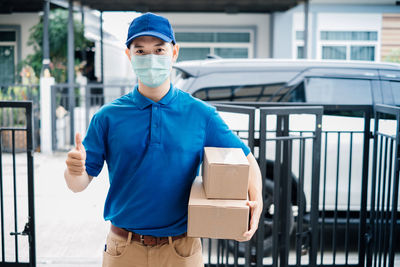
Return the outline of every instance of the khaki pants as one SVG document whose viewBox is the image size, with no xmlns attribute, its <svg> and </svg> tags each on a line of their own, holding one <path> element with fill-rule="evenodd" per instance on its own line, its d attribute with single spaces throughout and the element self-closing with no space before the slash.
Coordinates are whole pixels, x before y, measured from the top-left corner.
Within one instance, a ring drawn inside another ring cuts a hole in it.
<svg viewBox="0 0 400 267">
<path fill-rule="evenodd" d="M 124 238 L 110 231 L 107 236 L 106 249 L 103 253 L 103 267 L 204 267 L 203 261 L 201 241 L 200 238 L 186 237 L 172 241 L 172 237 L 169 237 L 169 243 L 155 246 L 148 246 L 144 245 L 139 242 L 131 240 L 132 236 L 130 232 L 128 238 Z"/>
</svg>

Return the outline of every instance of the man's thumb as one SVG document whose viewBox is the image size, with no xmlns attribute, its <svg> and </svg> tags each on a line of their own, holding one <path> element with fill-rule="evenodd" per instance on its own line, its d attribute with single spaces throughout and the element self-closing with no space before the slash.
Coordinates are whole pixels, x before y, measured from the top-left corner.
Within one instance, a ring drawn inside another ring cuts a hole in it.
<svg viewBox="0 0 400 267">
<path fill-rule="evenodd" d="M 76 149 L 79 151 L 84 151 L 84 148 L 82 144 L 82 137 L 80 133 L 76 133 L 75 137 Z"/>
</svg>

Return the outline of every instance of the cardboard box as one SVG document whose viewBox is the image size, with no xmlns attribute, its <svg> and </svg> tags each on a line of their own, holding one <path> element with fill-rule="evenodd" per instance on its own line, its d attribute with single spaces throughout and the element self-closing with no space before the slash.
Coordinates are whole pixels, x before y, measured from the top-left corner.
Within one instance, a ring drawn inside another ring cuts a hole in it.
<svg viewBox="0 0 400 267">
<path fill-rule="evenodd" d="M 248 193 L 249 171 L 249 162 L 241 148 L 205 147 L 203 160 L 202 171 L 204 186 L 207 198 L 228 199 L 246 199 Z"/>
<path fill-rule="evenodd" d="M 245 205 L 247 200 L 208 199 L 205 194 L 201 176 L 198 176 L 193 182 L 190 195 L 188 211 L 188 236 L 195 237 L 200 237 L 222 239 L 238 239 L 243 237 L 243 233 L 247 231 L 249 226 L 249 206 Z"/>
</svg>

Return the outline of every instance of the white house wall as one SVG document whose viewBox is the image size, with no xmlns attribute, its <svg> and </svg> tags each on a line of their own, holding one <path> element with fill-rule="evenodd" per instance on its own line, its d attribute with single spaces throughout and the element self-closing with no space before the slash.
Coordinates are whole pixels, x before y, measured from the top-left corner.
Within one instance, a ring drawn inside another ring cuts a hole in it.
<svg viewBox="0 0 400 267">
<path fill-rule="evenodd" d="M 378 34 L 378 40 L 376 50 L 375 58 L 380 60 L 380 41 L 382 18 L 382 13 L 319 13 L 318 18 L 317 33 L 324 31 L 376 31 Z M 316 58 L 321 60 L 321 53 L 319 35 L 316 39 Z"/>
<path fill-rule="evenodd" d="M 308 58 L 317 59 L 321 58 L 319 34 L 320 30 L 351 31 L 378 31 L 378 43 L 376 47 L 375 59 L 380 60 L 380 36 L 382 21 L 382 13 L 400 13 L 400 6 L 395 6 L 393 2 L 387 1 L 382 2 L 376 1 L 365 1 L 369 3 L 362 4 L 363 1 L 357 1 L 337 2 L 325 0 L 310 1 L 309 10 L 309 43 Z M 274 58 L 287 58 L 292 59 L 296 58 L 296 45 L 299 41 L 296 38 L 296 31 L 304 29 L 304 5 L 300 5 L 285 12 L 277 12 L 273 14 L 273 41 L 272 54 Z"/>
<path fill-rule="evenodd" d="M 270 14 L 237 14 L 215 13 L 156 13 L 158 14 L 167 17 L 175 30 L 183 29 L 187 30 L 199 28 L 204 29 L 210 28 L 208 29 L 228 28 L 234 30 L 246 29 L 254 29 L 254 46 L 253 57 L 262 58 L 270 57 Z"/>
</svg>

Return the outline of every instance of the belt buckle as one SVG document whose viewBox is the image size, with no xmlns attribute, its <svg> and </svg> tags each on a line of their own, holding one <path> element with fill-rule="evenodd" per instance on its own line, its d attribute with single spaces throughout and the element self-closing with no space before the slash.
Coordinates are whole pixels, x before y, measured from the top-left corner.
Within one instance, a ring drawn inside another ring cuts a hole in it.
<svg viewBox="0 0 400 267">
<path fill-rule="evenodd" d="M 144 245 L 146 245 L 144 242 L 144 236 L 140 234 L 140 243 Z"/>
</svg>

